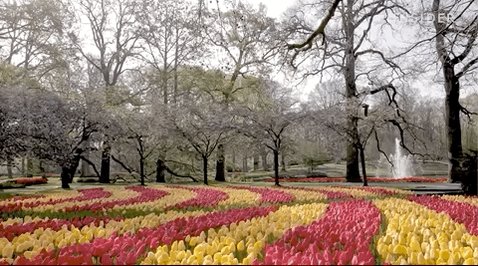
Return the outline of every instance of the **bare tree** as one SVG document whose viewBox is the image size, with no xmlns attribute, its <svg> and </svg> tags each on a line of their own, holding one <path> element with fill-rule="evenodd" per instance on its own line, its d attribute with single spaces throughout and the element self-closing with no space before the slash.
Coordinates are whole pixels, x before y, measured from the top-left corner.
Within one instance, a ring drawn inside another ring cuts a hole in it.
<svg viewBox="0 0 478 266">
<path fill-rule="evenodd" d="M 289 44 L 288 49 L 293 50 L 292 63 L 299 58 L 298 56 L 309 50 L 314 51 L 308 55 L 322 57 L 322 62 L 318 62 L 315 66 L 315 70 L 305 75 L 326 74 L 329 69 L 333 69 L 343 75 L 347 113 L 349 117 L 346 121 L 347 127 L 346 131 L 350 133 L 348 140 L 346 162 L 347 160 L 346 180 L 353 182 L 360 182 L 359 165 L 359 152 L 357 148 L 360 142 L 358 129 L 359 111 L 361 107 L 359 98 L 361 93 L 368 93 L 369 88 L 362 83 L 366 82 L 375 83 L 377 87 L 389 88 L 393 80 L 403 74 L 401 68 L 376 47 L 378 45 L 369 43 L 371 30 L 377 24 L 373 21 L 379 17 L 387 17 L 402 12 L 408 12 L 399 1 L 389 1 L 381 0 L 356 3 L 352 0 L 333 1 L 332 5 L 326 10 L 326 14 L 318 28 L 314 30 L 306 23 L 297 18 L 288 29 L 292 32 L 290 38 L 307 35 L 306 41 L 298 44 Z M 383 79 L 383 67 L 376 67 L 380 65 L 384 65 L 389 68 L 388 85 L 384 81 L 376 82 L 378 76 Z M 366 60 L 375 59 L 382 61 L 379 63 L 357 65 L 360 59 Z M 325 26 L 333 22 L 335 27 L 330 28 L 334 32 L 330 35 L 325 35 Z M 339 12 L 340 16 L 333 20 L 334 12 Z M 316 40 L 320 36 L 322 40 Z M 302 61 L 308 59 L 302 57 Z"/>
<path fill-rule="evenodd" d="M 472 7 L 473 1 L 467 1 L 467 4 L 453 2 L 452 6 L 446 3 L 442 5 L 440 0 L 433 0 L 432 11 L 435 18 L 434 20 L 436 49 L 443 73 L 446 96 L 445 100 L 447 136 L 449 167 L 449 182 L 456 182 L 465 181 L 464 174 L 460 166 L 463 151 L 462 146 L 462 138 L 460 118 L 460 113 L 470 116 L 472 113 L 460 104 L 460 80 L 478 65 L 478 50 L 476 50 L 478 31 L 478 17 L 476 14 L 476 5 Z M 443 19 L 453 11 L 458 11 L 459 16 L 450 21 Z"/>
<path fill-rule="evenodd" d="M 196 102 L 191 101 L 184 106 L 169 108 L 165 111 L 167 115 L 164 122 L 171 134 L 179 136 L 188 142 L 189 145 L 200 155 L 203 162 L 203 180 L 204 184 L 208 184 L 208 161 L 210 157 L 219 145 L 227 138 L 231 128 L 229 124 L 229 114 L 222 112 L 218 112 L 221 106 L 210 101 Z"/>
<path fill-rule="evenodd" d="M 196 16 L 196 10 L 185 2 L 167 0 L 169 1 L 144 1 L 143 5 L 142 13 L 138 14 L 138 18 L 143 22 L 141 30 L 142 38 L 145 41 L 144 52 L 141 56 L 154 70 L 154 75 L 158 77 L 164 104 L 169 104 L 171 93 L 173 102 L 177 101 L 178 93 L 178 80 L 179 76 L 178 71 L 182 66 L 199 59 L 204 52 L 204 39 L 200 38 L 199 33 L 201 29 L 201 23 Z"/>
<path fill-rule="evenodd" d="M 134 2 L 125 0 L 113 1 L 102 0 L 98 1 L 88 0 L 82 0 L 79 4 L 79 13 L 87 18 L 91 36 L 89 40 L 93 42 L 96 52 L 93 56 L 86 51 L 85 44 L 82 44 L 80 39 L 73 32 L 69 32 L 69 35 L 78 52 L 93 66 L 100 72 L 103 78 L 103 84 L 105 87 L 107 105 L 118 105 L 122 101 L 116 102 L 112 96 L 121 75 L 127 71 L 133 69 L 133 67 L 126 67 L 126 61 L 131 58 L 135 54 L 138 47 L 139 34 L 137 18 L 138 5 Z M 110 167 L 111 145 L 108 136 L 105 136 L 103 147 L 101 163 L 101 173 L 100 182 L 109 183 L 110 175 Z"/>
<path fill-rule="evenodd" d="M 24 74 L 39 80 L 40 80 L 52 70 L 64 64 L 62 54 L 66 53 L 67 46 L 62 41 L 65 31 L 69 26 L 71 22 L 69 18 L 70 12 L 67 5 L 58 0 L 50 1 L 27 1 L 8 1 L 1 4 L 0 11 L 0 45 L 2 48 L 0 54 L 2 59 L 5 63 L 14 65 L 25 70 Z"/>
<path fill-rule="evenodd" d="M 264 88 L 266 96 L 263 100 L 261 104 L 253 108 L 246 105 L 241 105 L 237 107 L 237 113 L 241 118 L 238 122 L 238 131 L 269 149 L 273 152 L 274 171 L 275 185 L 279 186 L 279 155 L 283 150 L 287 137 L 287 133 L 291 126 L 299 122 L 303 115 L 300 109 L 294 108 L 296 104 L 283 89 L 276 83 L 269 82 Z"/>
<path fill-rule="evenodd" d="M 280 35 L 277 29 L 274 19 L 266 16 L 264 6 L 260 6 L 258 10 L 245 3 L 239 2 L 230 9 L 222 13 L 218 5 L 216 12 L 212 14 L 207 14 L 209 19 L 206 23 L 207 27 L 204 32 L 205 35 L 208 39 L 224 56 L 215 58 L 221 61 L 221 69 L 228 74 L 228 81 L 219 90 L 226 109 L 234 99 L 234 95 L 245 88 L 239 82 L 241 76 L 244 78 L 246 74 L 257 73 L 263 68 L 267 68 L 272 63 L 280 48 Z M 221 181 L 225 181 L 224 162 L 224 145 L 222 145 L 218 152 L 216 180 Z"/>
</svg>

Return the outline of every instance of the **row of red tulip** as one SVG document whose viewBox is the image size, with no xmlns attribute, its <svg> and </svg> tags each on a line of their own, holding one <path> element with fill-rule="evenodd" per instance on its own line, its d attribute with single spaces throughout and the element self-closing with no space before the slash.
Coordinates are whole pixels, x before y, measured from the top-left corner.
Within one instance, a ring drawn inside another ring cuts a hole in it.
<svg viewBox="0 0 478 266">
<path fill-rule="evenodd" d="M 225 200 L 229 197 L 227 193 L 219 190 L 210 188 L 192 187 L 189 188 L 185 187 L 177 187 L 180 188 L 185 188 L 190 190 L 196 193 L 195 197 L 171 206 L 167 209 L 181 208 L 196 207 L 212 207 L 216 205 L 221 201 Z M 170 186 L 173 187 L 175 186 Z"/>
<path fill-rule="evenodd" d="M 109 201 L 95 202 L 86 204 L 70 206 L 65 208 L 64 211 L 68 212 L 89 210 L 87 211 L 100 211 L 110 209 L 117 206 L 122 206 L 135 204 L 154 201 L 159 199 L 169 194 L 168 192 L 162 190 L 140 186 L 133 186 L 125 188 L 127 189 L 132 190 L 138 193 L 138 195 L 134 197 Z"/>
<path fill-rule="evenodd" d="M 274 205 L 269 207 L 254 207 L 214 212 L 199 216 L 184 218 L 179 218 L 161 225 L 155 228 L 143 228 L 133 234 L 127 234 L 120 236 L 114 234 L 108 238 L 97 238 L 89 243 L 70 245 L 59 250 L 43 251 L 37 256 L 29 260 L 23 256 L 16 257 L 15 264 L 43 265 L 48 264 L 73 264 L 77 265 L 84 264 L 110 264 L 131 265 L 136 264 L 138 260 L 145 256 L 147 252 L 156 248 L 162 244 L 170 244 L 174 241 L 183 239 L 188 236 L 197 236 L 203 231 L 213 228 L 258 217 L 264 216 L 277 209 Z"/>
<path fill-rule="evenodd" d="M 354 265 L 361 264 L 375 264 L 375 258 L 371 251 L 372 237 L 377 234 L 381 223 L 381 219 L 380 212 L 371 202 L 363 200 L 347 200 L 349 201 L 334 202 L 329 205 L 325 214 L 318 220 L 307 226 L 302 226 L 296 227 L 286 232 L 281 239 L 270 245 L 266 245 L 263 262 L 255 261 L 256 264 L 275 265 L 306 264 L 323 265 L 350 264 Z"/>
<path fill-rule="evenodd" d="M 112 193 L 108 191 L 104 191 L 103 188 L 91 188 L 87 189 L 79 189 L 80 195 L 76 197 L 70 198 L 51 199 L 48 201 L 41 201 L 25 202 L 19 201 L 13 202 L 9 202 L 0 206 L 0 212 L 9 212 L 18 211 L 24 208 L 31 208 L 40 206 L 45 205 L 52 205 L 61 203 L 66 202 L 74 202 L 91 200 L 93 199 L 106 198 L 111 197 Z"/>
</svg>

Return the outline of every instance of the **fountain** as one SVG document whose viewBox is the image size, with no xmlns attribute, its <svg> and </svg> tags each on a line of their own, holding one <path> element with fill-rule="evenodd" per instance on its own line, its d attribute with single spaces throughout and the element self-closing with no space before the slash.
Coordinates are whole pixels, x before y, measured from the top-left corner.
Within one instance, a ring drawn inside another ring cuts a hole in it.
<svg viewBox="0 0 478 266">
<path fill-rule="evenodd" d="M 389 157 L 393 164 L 393 168 L 382 153 L 377 163 L 376 177 L 385 176 L 391 176 L 395 178 L 398 178 L 414 176 L 416 173 L 421 174 L 421 168 L 418 164 L 414 159 L 413 155 L 403 155 L 402 149 L 400 145 L 400 141 L 397 137 L 395 140 L 395 152 L 389 156 Z"/>
<path fill-rule="evenodd" d="M 402 155 L 402 149 L 400 146 L 400 141 L 397 137 L 395 140 L 395 154 L 391 156 L 393 164 L 392 171 L 392 175 L 394 178 L 409 177 L 414 175 L 412 157 L 411 159 L 409 155 Z"/>
</svg>

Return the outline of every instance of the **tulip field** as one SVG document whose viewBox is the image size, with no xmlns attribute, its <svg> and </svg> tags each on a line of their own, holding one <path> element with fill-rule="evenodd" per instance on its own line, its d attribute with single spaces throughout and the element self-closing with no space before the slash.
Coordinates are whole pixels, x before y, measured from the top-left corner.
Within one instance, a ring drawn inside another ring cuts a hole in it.
<svg viewBox="0 0 478 266">
<path fill-rule="evenodd" d="M 302 264 L 478 264 L 478 198 L 459 196 L 416 196 L 405 190 L 377 187 L 348 187 L 334 186 L 306 187 L 236 186 L 151 185 L 147 186 L 107 186 L 64 191 L 57 190 L 26 196 L 16 196 L 0 200 L 0 264 L 40 265 L 51 264 L 131 264 L 211 264 L 218 265 L 245 264 L 249 265 Z"/>
</svg>

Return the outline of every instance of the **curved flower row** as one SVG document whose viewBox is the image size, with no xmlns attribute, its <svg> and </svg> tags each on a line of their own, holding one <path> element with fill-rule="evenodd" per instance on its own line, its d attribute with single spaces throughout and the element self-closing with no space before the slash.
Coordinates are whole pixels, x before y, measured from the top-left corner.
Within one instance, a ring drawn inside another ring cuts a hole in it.
<svg viewBox="0 0 478 266">
<path fill-rule="evenodd" d="M 89 189 L 79 189 L 80 195 L 76 196 L 77 197 L 69 198 L 51 199 L 47 201 L 40 200 L 29 202 L 17 201 L 12 203 L 8 203 L 4 205 L 0 205 L 0 212 L 10 212 L 17 211 L 25 209 L 34 208 L 44 205 L 53 205 L 68 201 L 84 201 L 93 199 L 102 198 L 108 197 L 112 195 L 112 192 L 104 191 L 103 188 L 91 188 Z"/>
<path fill-rule="evenodd" d="M 167 191 L 161 190 L 153 188 L 149 188 L 140 186 L 134 186 L 126 188 L 138 193 L 138 195 L 134 197 L 127 198 L 104 202 L 96 202 L 88 204 L 82 205 L 76 205 L 69 207 L 65 208 L 64 211 L 69 212 L 89 210 L 90 211 L 100 211 L 113 208 L 113 207 L 118 206 L 129 205 L 153 201 L 157 200 L 169 194 Z"/>
<path fill-rule="evenodd" d="M 442 198 L 451 201 L 461 202 L 466 203 L 468 203 L 474 206 L 478 206 L 478 197 L 474 196 L 470 196 L 454 195 L 445 195 L 440 198 Z"/>
<path fill-rule="evenodd" d="M 134 264 L 150 250 L 156 248 L 162 244 L 169 244 L 176 240 L 184 239 L 187 235 L 194 236 L 209 228 L 217 227 L 265 215 L 266 215 L 277 208 L 272 207 L 258 207 L 238 209 L 209 213 L 195 217 L 179 218 L 161 225 L 155 228 L 143 228 L 133 234 L 127 234 L 120 236 L 114 234 L 108 238 L 97 238 L 92 243 L 76 244 L 62 248 L 57 251 L 52 250 L 48 251 L 44 250 L 38 255 L 30 259 L 24 256 L 20 256 L 15 259 L 15 264 L 91 264 L 95 263 L 108 264 Z"/>
<path fill-rule="evenodd" d="M 282 203 L 291 202 L 295 199 L 293 195 L 287 192 L 276 189 L 261 187 L 257 187 L 235 186 L 229 186 L 232 188 L 248 190 L 256 193 L 260 194 L 260 200 L 263 204 L 264 202 L 273 203 Z"/>
<path fill-rule="evenodd" d="M 211 207 L 217 205 L 221 201 L 225 200 L 229 197 L 227 193 L 216 189 L 201 187 L 191 187 L 186 189 L 188 189 L 196 193 L 195 197 L 185 201 L 176 204 L 169 207 L 170 208 L 178 208 L 199 207 Z"/>
<path fill-rule="evenodd" d="M 11 219 L 4 227 L 0 224 L 2 231 L 5 237 L 2 242 L 5 247 L 8 243 L 15 251 L 17 246 L 28 240 L 32 248 L 23 243 L 23 247 L 18 249 L 17 254 L 21 254 L 24 250 L 28 250 L 27 255 L 28 258 L 37 255 L 42 248 L 54 249 L 77 243 L 87 243 L 98 237 L 109 237 L 114 233 L 117 235 L 121 235 L 127 232 L 134 233 L 143 228 L 152 228 L 161 224 L 167 221 L 182 217 L 186 217 L 203 214 L 203 211 L 185 212 L 185 213 L 172 210 L 160 215 L 156 215 L 152 214 L 144 216 L 140 216 L 130 219 L 113 219 L 115 220 L 88 217 L 80 219 L 76 218 L 72 220 L 58 219 L 43 219 L 26 217 L 14 222 Z M 250 200 L 247 205 L 253 204 L 257 201 L 258 195 L 254 193 L 241 190 L 225 188 L 233 197 L 219 203 L 223 209 L 238 205 L 243 198 L 239 196 L 247 195 Z M 168 204 L 168 206 L 176 205 L 175 202 L 184 200 L 183 195 L 187 195 L 189 190 L 176 188 L 162 188 L 169 191 L 169 195 L 165 196 L 161 206 Z M 204 193 L 196 195 L 196 198 L 200 198 Z M 14 237 L 26 233 L 20 238 Z M 138 207 L 138 205 L 132 205 L 132 207 Z M 209 204 L 215 204 L 210 201 Z M 80 227 L 84 227 L 79 231 Z M 15 252 L 10 255 L 13 256 Z"/>
<path fill-rule="evenodd" d="M 445 213 L 452 218 L 455 222 L 464 224 L 469 232 L 473 234 L 478 236 L 478 207 L 464 202 L 451 201 L 434 196 L 430 197 L 416 196 L 411 196 L 409 199 L 430 209 L 439 212 Z"/>
<path fill-rule="evenodd" d="M 216 207 L 220 209 L 226 208 L 230 208 L 230 206 L 237 206 L 235 207 L 244 206 L 254 206 L 260 204 L 260 195 L 257 193 L 251 191 L 239 189 L 228 187 L 222 187 L 220 188 L 214 188 L 216 189 L 220 189 L 228 194 L 228 198 L 222 201 L 220 201 Z"/>
<path fill-rule="evenodd" d="M 141 202 L 139 201 L 134 204 L 126 205 L 116 206 L 111 209 L 113 211 L 117 211 L 126 212 L 132 210 L 137 211 L 141 211 L 146 213 L 162 211 L 166 210 L 166 209 L 178 204 L 198 197 L 197 193 L 185 187 L 178 187 L 156 186 L 151 186 L 151 187 L 160 189 L 169 193 L 163 197 L 153 200 L 145 202 Z"/>
<path fill-rule="evenodd" d="M 73 227 L 80 228 L 84 226 L 92 224 L 98 226 L 101 222 L 105 223 L 113 219 L 106 217 L 102 218 L 90 217 L 84 217 L 80 218 L 75 218 L 70 220 L 64 219 L 39 219 L 34 221 L 28 222 L 28 218 L 25 223 L 17 223 L 6 225 L 0 224 L 0 238 L 4 237 L 10 241 L 15 237 L 28 232 L 33 232 L 37 229 L 47 228 L 52 230 L 57 231 L 64 227 Z"/>
<path fill-rule="evenodd" d="M 401 199 L 384 199 L 373 202 L 380 208 L 387 221 L 385 232 L 376 240 L 376 248 L 382 262 L 396 264 L 478 264 L 478 237 L 469 234 L 463 224 L 456 223 L 447 215 L 443 213 L 438 213 L 416 203 Z M 429 199 L 433 201 L 432 197 L 424 196 L 423 200 Z"/>
<path fill-rule="evenodd" d="M 309 224 L 316 219 L 321 216 L 327 205 L 318 203 L 293 206 L 283 206 L 276 211 L 266 216 L 255 218 L 215 229 L 211 228 L 209 230 L 201 232 L 200 236 L 186 237 L 185 240 L 175 241 L 170 245 L 159 246 L 155 252 L 149 252 L 142 264 L 243 264 L 247 265 L 252 263 L 258 256 L 262 256 L 262 249 L 266 243 L 281 236 L 285 230 L 298 225 Z"/>
<path fill-rule="evenodd" d="M 263 261 L 255 261 L 256 264 L 276 265 L 293 264 L 307 265 L 314 264 L 314 265 L 321 264 L 329 265 L 340 264 L 375 264 L 375 259 L 370 249 L 373 236 L 377 233 L 381 223 L 381 218 L 379 210 L 370 202 L 362 200 L 348 200 L 350 201 L 334 202 L 330 204 L 322 218 L 307 226 L 299 226 L 287 231 L 281 239 L 274 243 L 265 247 L 265 253 Z"/>
<path fill-rule="evenodd" d="M 299 189 L 292 187 L 281 187 L 280 190 L 284 191 L 294 196 L 295 200 L 293 201 L 302 203 L 305 202 L 321 202 L 325 201 L 328 197 L 327 194 L 322 192 L 316 191 L 313 193 L 300 189 Z"/>
<path fill-rule="evenodd" d="M 98 218 L 94 218 L 94 221 L 87 225 L 80 228 L 73 225 L 63 225 L 58 231 L 53 228 L 39 228 L 14 238 L 10 241 L 6 238 L 0 238 L 0 247 L 7 247 L 4 253 L 0 248 L 0 257 L 6 258 L 13 262 L 13 258 L 23 254 L 25 258 L 29 259 L 39 254 L 43 250 L 49 251 L 80 243 L 89 243 L 98 238 L 105 238 L 113 236 L 120 236 L 128 233 L 132 234 L 143 228 L 155 228 L 167 222 L 180 218 L 202 215 L 205 215 L 204 211 L 181 212 L 175 211 L 169 211 L 160 215 L 150 214 L 127 219 L 116 219 L 105 222 Z"/>
</svg>

